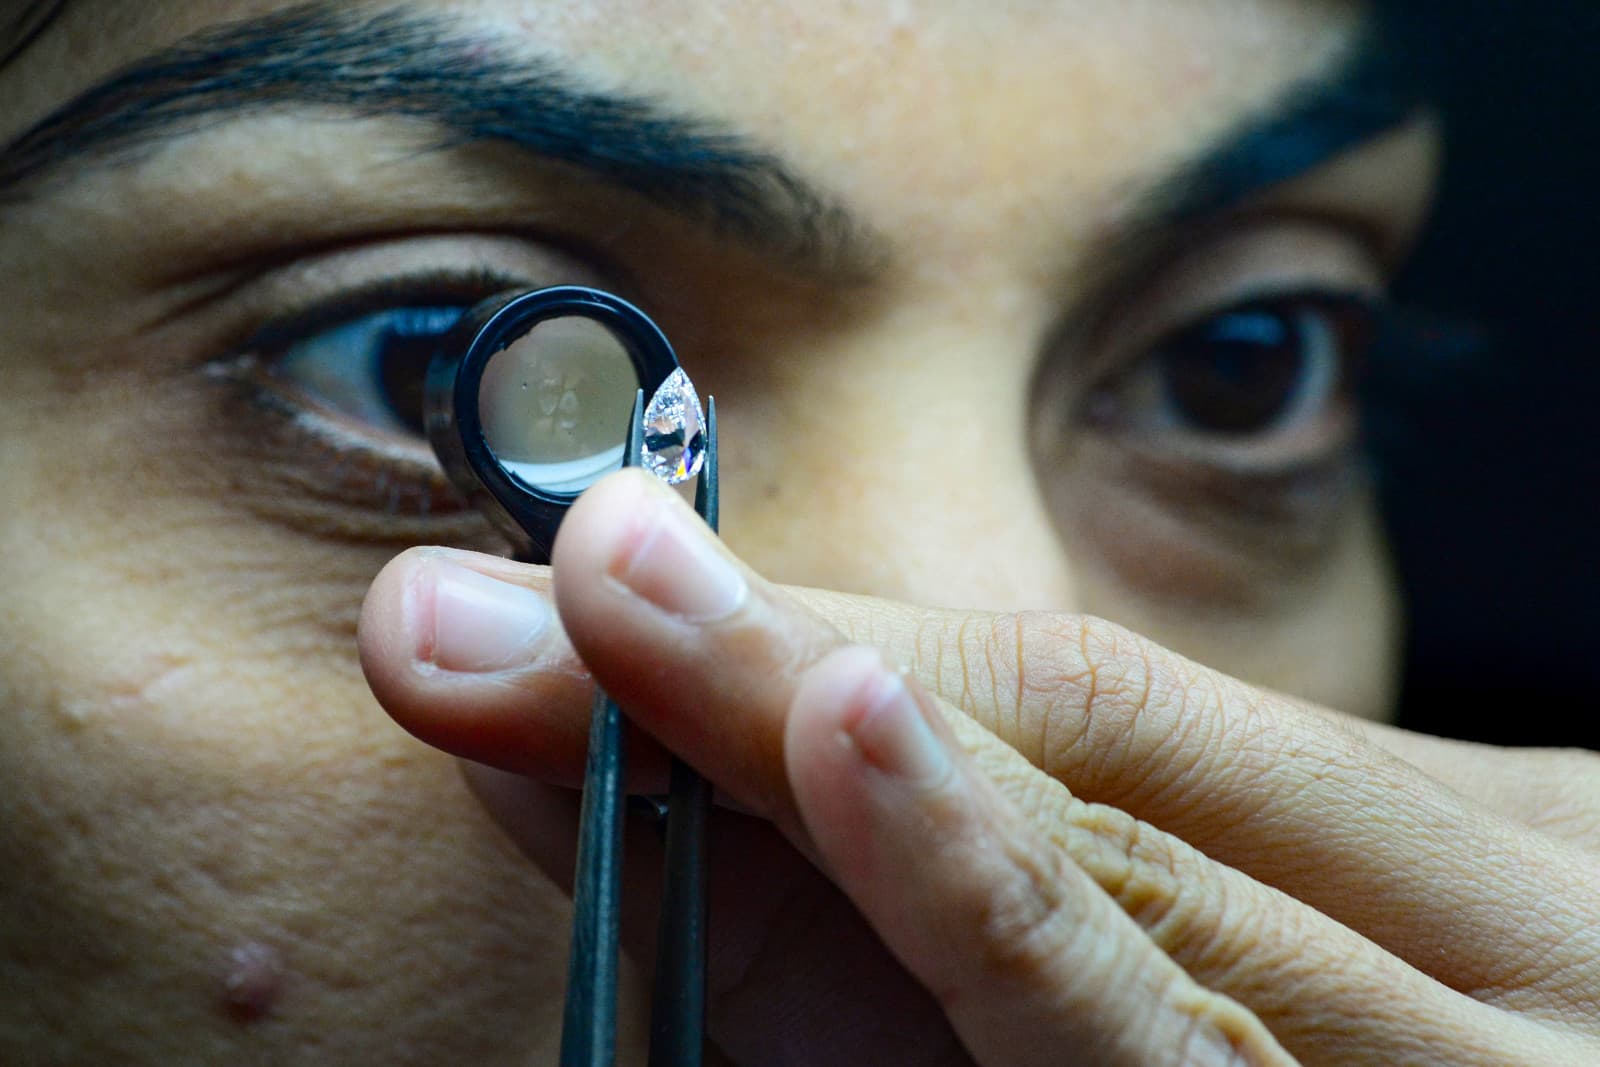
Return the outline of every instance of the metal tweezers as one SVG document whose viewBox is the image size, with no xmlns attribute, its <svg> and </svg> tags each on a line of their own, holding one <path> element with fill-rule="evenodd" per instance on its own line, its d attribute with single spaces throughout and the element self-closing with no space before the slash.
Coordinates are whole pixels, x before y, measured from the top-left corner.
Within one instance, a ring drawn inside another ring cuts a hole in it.
<svg viewBox="0 0 1600 1067">
<path fill-rule="evenodd" d="M 611 1067 L 615 1063 L 620 913 L 626 803 L 623 715 L 617 704 L 598 686 L 594 698 L 581 808 L 571 944 L 561 1046 L 560 1067 Z M 700 1067 L 704 1044 L 707 905 L 706 882 L 706 826 L 711 794 L 709 783 L 687 765 L 674 758 L 668 795 L 664 882 L 651 1013 L 649 1067 Z M 696 488 L 695 510 L 715 533 L 719 523 L 716 400 L 707 398 L 705 458 Z M 643 443 L 643 390 L 637 392 L 622 465 L 639 466 Z"/>
</svg>

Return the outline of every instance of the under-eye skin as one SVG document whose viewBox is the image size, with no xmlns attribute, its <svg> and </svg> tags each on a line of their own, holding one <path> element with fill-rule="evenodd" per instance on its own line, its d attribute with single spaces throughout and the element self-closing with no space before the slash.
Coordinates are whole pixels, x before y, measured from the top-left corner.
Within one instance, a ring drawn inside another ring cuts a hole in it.
<svg viewBox="0 0 1600 1067">
<path fill-rule="evenodd" d="M 1045 489 L 1059 513 L 1092 533 L 1088 539 L 1122 559 L 1185 558 L 1184 573 L 1275 573 L 1281 578 L 1307 572 L 1335 546 L 1361 483 L 1359 373 L 1368 343 L 1383 315 L 1381 301 L 1354 293 L 1286 292 L 1244 300 L 1167 331 L 1128 364 L 1086 392 L 1061 466 L 1071 473 Z M 1144 546 L 1130 558 L 1125 553 L 1135 544 Z M 1148 563 L 1138 564 L 1147 579 Z"/>
<path fill-rule="evenodd" d="M 429 531 L 435 522 L 472 516 L 464 500 L 454 491 L 424 441 L 406 434 L 368 428 L 285 388 L 259 353 L 248 352 L 207 365 L 207 375 L 213 383 L 212 400 L 227 454 L 217 458 L 237 473 L 246 492 L 231 497 L 263 515 L 309 531 L 366 538 L 450 540 L 456 534 L 448 530 Z M 410 519 L 427 525 L 415 528 Z"/>
</svg>

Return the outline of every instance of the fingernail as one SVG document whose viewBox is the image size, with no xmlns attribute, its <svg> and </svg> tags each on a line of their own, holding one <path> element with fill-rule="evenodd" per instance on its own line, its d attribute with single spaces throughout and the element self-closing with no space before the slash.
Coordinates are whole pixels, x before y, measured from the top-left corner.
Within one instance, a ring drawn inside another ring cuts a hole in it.
<svg viewBox="0 0 1600 1067">
<path fill-rule="evenodd" d="M 878 677 L 860 690 L 858 698 L 865 709 L 848 728 L 853 741 L 864 757 L 886 775 L 916 783 L 931 784 L 946 776 L 952 765 L 945 743 L 934 733 L 902 675 L 880 667 Z"/>
<path fill-rule="evenodd" d="M 468 673 L 494 672 L 531 664 L 549 630 L 553 613 L 543 597 L 534 590 L 504 582 L 451 562 L 438 560 L 429 563 L 420 579 L 415 611 L 433 616 L 419 620 L 413 631 L 420 635 L 416 658 L 448 671 Z"/>
<path fill-rule="evenodd" d="M 691 622 L 710 622 L 729 616 L 740 606 L 748 591 L 744 578 L 711 538 L 711 534 L 688 509 L 669 499 L 656 499 L 653 523 L 613 567 L 614 576 L 639 596 L 672 615 Z"/>
</svg>

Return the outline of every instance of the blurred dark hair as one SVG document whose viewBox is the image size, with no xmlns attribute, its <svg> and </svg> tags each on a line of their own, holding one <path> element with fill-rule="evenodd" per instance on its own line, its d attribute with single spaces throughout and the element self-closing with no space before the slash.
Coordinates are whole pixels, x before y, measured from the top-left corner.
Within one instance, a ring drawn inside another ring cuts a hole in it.
<svg viewBox="0 0 1600 1067">
<path fill-rule="evenodd" d="M 1501 743 L 1600 746 L 1600 503 L 1600 450 L 1595 446 L 1600 380 L 1592 261 L 1600 244 L 1600 212 L 1594 205 L 1600 138 L 1600 94 L 1595 75 L 1600 54 L 1600 6 L 1589 0 L 1531 0 L 1514 6 L 1485 0 L 1406 0 L 1384 5 L 1384 16 L 1433 83 L 1448 135 L 1447 165 L 1435 219 L 1397 288 L 1398 299 L 1470 325 L 1460 336 L 1484 342 L 1479 359 L 1436 361 L 1376 399 L 1380 412 L 1399 416 L 1406 430 L 1376 440 L 1387 520 L 1412 617 L 1401 715 L 1407 727 Z"/>
</svg>

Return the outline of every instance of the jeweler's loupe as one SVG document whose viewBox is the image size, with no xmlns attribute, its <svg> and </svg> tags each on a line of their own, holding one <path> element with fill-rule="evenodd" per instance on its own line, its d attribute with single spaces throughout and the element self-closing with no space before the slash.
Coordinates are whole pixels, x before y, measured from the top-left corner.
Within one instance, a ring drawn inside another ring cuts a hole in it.
<svg viewBox="0 0 1600 1067">
<path fill-rule="evenodd" d="M 629 458 L 628 465 L 677 466 L 681 478 L 657 469 L 672 482 L 694 475 L 703 435 L 699 403 L 665 335 L 642 311 L 612 294 L 588 288 L 565 286 L 490 298 L 466 314 L 428 366 L 424 422 L 430 441 L 452 481 L 511 541 L 519 559 L 546 563 L 562 516 L 585 488 L 622 465 L 636 395 L 640 389 L 653 410 L 646 417 L 644 456 Z"/>
</svg>

